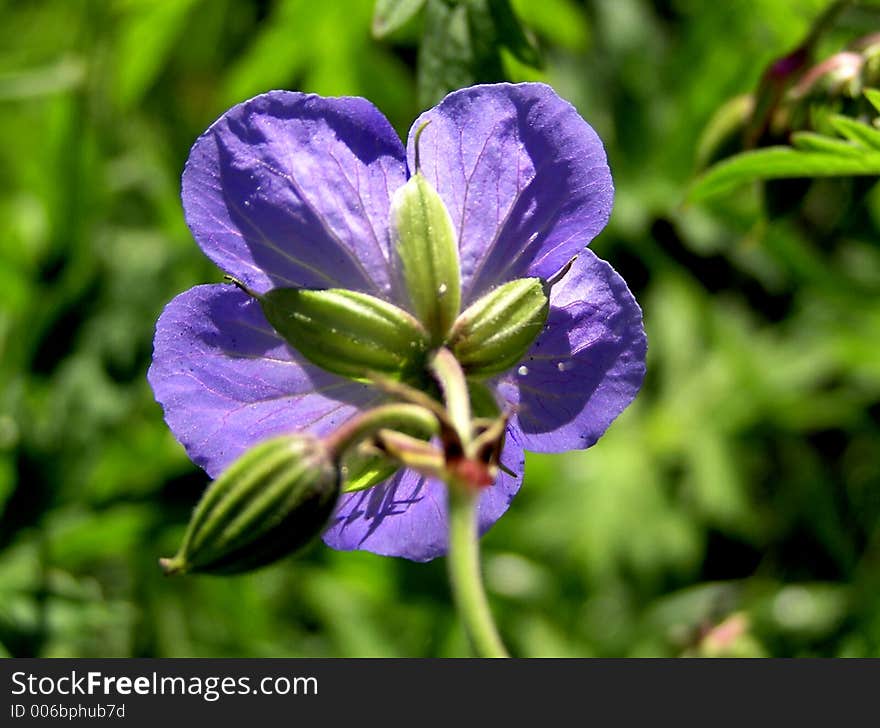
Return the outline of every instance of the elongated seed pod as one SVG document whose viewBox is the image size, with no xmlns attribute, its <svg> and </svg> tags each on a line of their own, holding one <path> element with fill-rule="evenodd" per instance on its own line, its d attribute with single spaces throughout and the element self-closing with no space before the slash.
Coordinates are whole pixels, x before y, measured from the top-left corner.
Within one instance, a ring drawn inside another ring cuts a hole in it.
<svg viewBox="0 0 880 728">
<path fill-rule="evenodd" d="M 339 474 L 325 447 L 318 439 L 307 436 L 283 436 L 264 441 L 245 453 L 209 486 L 195 510 L 178 554 L 173 559 L 163 559 L 161 563 L 166 573 L 196 572 L 222 574 L 238 573 L 261 567 L 302 548 L 323 530 L 339 495 Z"/>
<path fill-rule="evenodd" d="M 449 214 L 439 195 L 421 173 L 417 171 L 408 182 L 394 193 L 391 206 L 392 234 L 412 309 L 428 331 L 432 345 L 438 345 L 445 339 L 459 311 L 461 301 L 459 252 L 455 231 Z"/>
<path fill-rule="evenodd" d="M 367 294 L 341 289 L 314 290 L 291 288 L 272 289 L 258 299 L 269 323 L 298 351 L 313 363 L 329 371 L 351 378 L 362 379 L 369 372 L 377 372 L 395 379 L 408 379 L 421 369 L 428 346 L 428 338 L 424 327 L 410 314 L 391 304 Z"/>
<path fill-rule="evenodd" d="M 549 311 L 549 303 L 543 282 L 537 278 L 524 278 L 502 284 L 483 296 L 466 309 L 456 320 L 449 338 L 449 347 L 468 376 L 481 378 L 502 372 L 514 366 L 521 360 L 543 328 Z"/>
</svg>

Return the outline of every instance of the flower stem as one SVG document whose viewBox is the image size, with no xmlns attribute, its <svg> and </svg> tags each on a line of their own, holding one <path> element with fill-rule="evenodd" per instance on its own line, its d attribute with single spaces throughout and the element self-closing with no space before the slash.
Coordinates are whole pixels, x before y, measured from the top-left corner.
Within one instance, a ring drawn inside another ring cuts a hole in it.
<svg viewBox="0 0 880 728">
<path fill-rule="evenodd" d="M 334 457 L 339 457 L 349 448 L 382 429 L 407 429 L 429 436 L 437 431 L 437 419 L 431 412 L 417 405 L 404 403 L 394 403 L 379 406 L 361 413 L 324 439 L 326 446 Z"/>
<path fill-rule="evenodd" d="M 479 551 L 479 536 L 477 528 L 477 507 L 480 492 L 451 482 L 448 487 L 449 501 L 449 542 L 448 569 L 457 608 L 475 652 L 480 657 L 505 657 L 509 656 L 500 638 L 492 617 L 480 574 Z"/>
<path fill-rule="evenodd" d="M 451 351 L 444 347 L 437 350 L 430 362 L 430 368 L 442 389 L 449 418 L 459 437 L 463 447 L 467 447 L 470 441 L 472 432 L 470 397 L 464 373 L 459 363 Z"/>
</svg>

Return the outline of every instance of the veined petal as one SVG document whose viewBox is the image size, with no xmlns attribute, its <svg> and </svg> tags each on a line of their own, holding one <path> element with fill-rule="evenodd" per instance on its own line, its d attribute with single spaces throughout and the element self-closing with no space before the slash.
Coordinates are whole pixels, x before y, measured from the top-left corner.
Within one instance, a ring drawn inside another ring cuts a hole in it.
<svg viewBox="0 0 880 728">
<path fill-rule="evenodd" d="M 305 431 L 322 436 L 340 425 L 362 408 L 379 399 L 379 395 L 360 384 L 326 372 L 306 362 L 277 335 L 264 318 L 259 303 L 231 285 L 199 285 L 179 295 L 168 304 L 157 322 L 153 360 L 147 377 L 172 431 L 192 459 L 214 477 L 248 448 L 269 437 L 289 432 Z"/>
<path fill-rule="evenodd" d="M 512 422 L 521 432 L 524 449 L 539 452 L 557 452 L 591 447 L 634 398 L 641 386 L 645 372 L 646 341 L 641 311 L 624 282 L 608 264 L 586 249 L 580 255 L 564 278 L 552 288 L 547 324 L 521 365 L 500 379 L 496 386 L 501 397 L 513 405 L 516 413 Z"/>
<path fill-rule="evenodd" d="M 446 203 L 458 235 L 461 259 L 463 301 L 466 305 L 498 283 L 529 276 L 549 278 L 596 236 L 608 221 L 613 201 L 613 187 L 602 142 L 571 104 L 561 99 L 550 87 L 541 83 L 479 85 L 452 93 L 417 119 L 410 133 L 408 152 L 411 168 L 414 163 L 414 133 L 427 121 L 431 121 L 419 138 L 421 170 Z"/>
<path fill-rule="evenodd" d="M 445 484 L 438 480 L 426 478 L 411 470 L 403 470 L 386 482 L 366 491 L 343 495 L 323 539 L 328 546 L 340 550 L 365 550 L 388 556 L 397 556 L 420 562 L 428 561 L 446 553 L 448 544 L 447 499 Z M 514 478 L 501 471 L 494 484 L 483 491 L 479 506 L 479 530 L 482 535 L 503 515 L 520 486 L 524 464 L 524 456 L 519 433 L 513 428 L 508 428 L 508 435 L 501 459 L 504 465 L 517 474 Z"/>
<path fill-rule="evenodd" d="M 391 292 L 389 219 L 390 195 L 406 181 L 405 155 L 402 144 L 386 118 L 364 98 L 328 98 L 287 91 L 272 91 L 239 104 L 222 115 L 194 144 L 183 174 L 182 197 L 187 222 L 200 247 L 219 267 L 261 293 L 273 287 L 342 287 L 388 297 Z"/>
</svg>

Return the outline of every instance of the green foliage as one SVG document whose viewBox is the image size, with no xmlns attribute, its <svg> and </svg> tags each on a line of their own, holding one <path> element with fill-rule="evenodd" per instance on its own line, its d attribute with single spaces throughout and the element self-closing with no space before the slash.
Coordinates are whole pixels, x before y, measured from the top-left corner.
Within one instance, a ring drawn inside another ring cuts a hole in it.
<svg viewBox="0 0 880 728">
<path fill-rule="evenodd" d="M 376 0 L 372 26 L 373 35 L 378 39 L 383 39 L 399 31 L 412 21 L 423 7 L 427 0 Z"/>
<path fill-rule="evenodd" d="M 880 131 L 869 124 L 840 114 L 833 114 L 827 117 L 827 123 L 843 139 L 805 131 L 792 134 L 792 147 L 770 147 L 743 152 L 719 163 L 701 176 L 689 191 L 690 201 L 700 201 L 729 191 L 742 184 L 762 180 L 811 177 L 874 176 L 880 175 Z M 878 100 L 877 90 L 869 89 L 865 94 L 875 107 Z"/>
<path fill-rule="evenodd" d="M 506 79 L 502 52 L 510 53 L 517 62 L 536 68 L 543 63 L 537 46 L 516 16 L 508 0 L 377 0 L 373 20 L 373 35 L 380 39 L 392 36 L 411 23 L 422 10 L 422 29 L 418 55 L 418 96 L 421 107 L 426 108 L 437 102 L 450 91 L 477 83 L 501 81 Z"/>
<path fill-rule="evenodd" d="M 320 547 L 258 573 L 229 579 L 163 577 L 156 559 L 175 550 L 207 480 L 169 434 L 145 380 L 154 323 L 165 302 L 189 286 L 222 278 L 199 251 L 182 221 L 179 174 L 194 138 L 229 105 L 271 87 L 367 96 L 404 132 L 420 110 L 452 84 L 541 77 L 574 103 L 605 140 L 617 190 L 611 225 L 592 245 L 624 275 L 644 309 L 649 339 L 649 380 L 636 402 L 595 447 L 583 453 L 529 457 L 524 488 L 483 542 L 487 583 L 504 636 L 519 655 L 667 655 L 880 656 L 880 352 L 880 194 L 871 176 L 822 177 L 800 194 L 794 180 L 773 180 L 798 203 L 783 216 L 769 216 L 753 185 L 681 207 L 693 177 L 697 138 L 727 99 L 753 91 L 767 65 L 800 44 L 825 0 L 736 0 L 728 3 L 550 0 L 503 3 L 546 64 L 542 70 L 489 10 L 494 4 L 330 2 L 44 0 L 0 6 L 0 234 L 0 654 L 56 656 L 452 656 L 468 650 L 451 608 L 443 561 L 424 565 Z M 872 157 L 873 129 L 838 121 L 838 127 L 795 134 L 786 156 L 821 155 L 823 168 Z M 857 2 L 825 42 L 828 55 L 876 27 L 876 11 Z M 469 24 L 475 12 L 493 27 L 475 38 Z M 417 98 L 416 56 L 437 54 L 422 63 L 423 93 Z M 375 9 L 385 28 L 376 40 Z M 427 22 L 437 12 L 452 25 Z"/>
</svg>

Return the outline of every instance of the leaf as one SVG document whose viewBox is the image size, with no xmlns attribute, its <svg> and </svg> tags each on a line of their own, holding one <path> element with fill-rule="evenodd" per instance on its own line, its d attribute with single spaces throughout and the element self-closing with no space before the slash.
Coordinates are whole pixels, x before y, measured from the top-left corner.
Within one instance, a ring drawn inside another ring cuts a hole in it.
<svg viewBox="0 0 880 728">
<path fill-rule="evenodd" d="M 529 39 L 511 8 L 508 0 L 460 0 L 451 3 L 446 0 L 427 0 L 424 31 L 419 53 L 418 70 L 419 102 L 425 108 L 437 102 L 450 91 L 479 83 L 503 81 L 506 77 L 500 51 L 505 46 L 520 62 L 537 66 L 540 62 L 538 51 Z"/>
<path fill-rule="evenodd" d="M 864 95 L 873 106 L 880 112 L 880 90 L 871 88 L 864 90 Z"/>
<path fill-rule="evenodd" d="M 163 69 L 175 48 L 175 44 L 183 32 L 190 12 L 199 0 L 181 0 L 177 2 L 145 2 L 135 8 L 125 20 L 117 42 L 114 84 L 115 97 L 122 108 L 130 108 L 140 100 Z"/>
<path fill-rule="evenodd" d="M 511 7 L 509 0 L 488 0 L 489 12 L 494 23 L 499 43 L 508 49 L 518 60 L 527 65 L 537 68 L 542 67 L 542 60 L 539 50 L 534 41 L 526 32 Z"/>
<path fill-rule="evenodd" d="M 376 0 L 372 24 L 372 33 L 375 39 L 384 39 L 403 27 L 415 17 L 425 4 L 426 0 Z"/>
<path fill-rule="evenodd" d="M 857 155 L 814 151 L 804 151 L 788 147 L 777 146 L 742 153 L 713 167 L 698 179 L 688 192 L 688 200 L 692 202 L 701 201 L 728 191 L 742 184 L 762 180 L 788 178 L 880 175 L 880 151 L 866 151 Z"/>
<path fill-rule="evenodd" d="M 797 132 L 792 135 L 792 143 L 795 148 L 805 151 L 809 151 L 822 152 L 834 154 L 861 156 L 864 150 L 850 142 L 816 133 L 814 132 Z"/>
<path fill-rule="evenodd" d="M 687 199 L 692 202 L 707 199 L 749 182 L 772 179 L 880 175 L 880 132 L 869 124 L 840 114 L 827 115 L 827 123 L 845 139 L 806 131 L 792 134 L 792 147 L 777 146 L 747 151 L 718 163 L 698 178 L 689 191 Z M 880 91 L 869 89 L 864 92 L 869 101 L 880 109 Z"/>
<path fill-rule="evenodd" d="M 467 8 L 463 5 L 450 6 L 443 0 L 427 0 L 424 35 L 419 50 L 417 79 L 419 104 L 424 108 L 431 106 L 452 90 L 474 84 L 476 69 L 479 61 L 484 61 L 482 73 L 501 76 L 501 66 L 490 57 L 481 59 L 473 47 L 467 15 Z"/>
<path fill-rule="evenodd" d="M 880 132 L 866 124 L 842 115 L 833 115 L 829 117 L 829 123 L 840 135 L 853 142 L 868 149 L 880 150 Z"/>
</svg>

